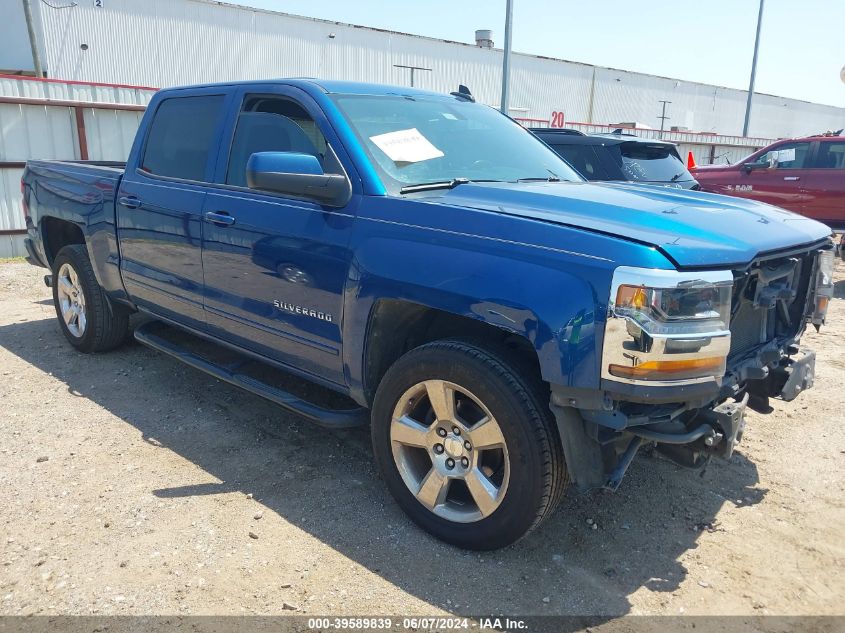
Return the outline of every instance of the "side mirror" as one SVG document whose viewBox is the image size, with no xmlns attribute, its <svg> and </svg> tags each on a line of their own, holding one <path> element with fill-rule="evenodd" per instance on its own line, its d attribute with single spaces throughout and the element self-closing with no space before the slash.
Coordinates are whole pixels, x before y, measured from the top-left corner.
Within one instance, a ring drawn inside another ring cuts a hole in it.
<svg viewBox="0 0 845 633">
<path fill-rule="evenodd" d="M 251 155 L 246 166 L 246 177 L 248 188 L 274 192 L 310 200 L 327 206 L 342 207 L 351 199 L 351 186 L 347 178 L 340 174 L 325 174 L 317 158 L 309 154 L 289 152 L 258 152 Z"/>
<path fill-rule="evenodd" d="M 768 169 L 774 167 L 777 163 L 775 158 L 768 160 L 760 160 L 752 162 L 746 163 L 743 166 L 744 172 L 749 173 L 755 169 Z"/>
</svg>

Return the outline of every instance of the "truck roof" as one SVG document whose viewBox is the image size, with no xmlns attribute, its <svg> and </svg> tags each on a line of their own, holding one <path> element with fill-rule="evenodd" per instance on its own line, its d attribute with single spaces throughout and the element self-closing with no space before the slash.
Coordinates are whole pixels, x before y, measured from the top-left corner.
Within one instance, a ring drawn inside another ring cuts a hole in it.
<svg viewBox="0 0 845 633">
<path fill-rule="evenodd" d="M 786 141 L 845 141 L 845 137 L 841 135 L 842 129 L 838 132 L 822 133 L 805 136 L 790 138 L 780 138 L 770 144 L 779 143 Z"/>
<path fill-rule="evenodd" d="M 260 80 L 222 82 L 179 86 L 162 89 L 161 92 L 165 92 L 213 87 L 264 85 L 275 83 L 297 86 L 303 88 L 307 87 L 316 88 L 327 94 L 376 95 L 413 95 L 437 97 L 445 97 L 443 93 L 418 89 L 412 87 L 338 80 L 327 80 L 305 77 L 297 78 L 279 78 Z"/>
</svg>

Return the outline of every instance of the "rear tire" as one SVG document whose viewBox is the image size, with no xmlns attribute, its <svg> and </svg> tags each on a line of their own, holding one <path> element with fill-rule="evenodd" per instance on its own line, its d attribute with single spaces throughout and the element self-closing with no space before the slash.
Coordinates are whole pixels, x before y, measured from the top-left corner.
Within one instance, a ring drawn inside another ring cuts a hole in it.
<svg viewBox="0 0 845 633">
<path fill-rule="evenodd" d="M 533 379 L 499 354 L 467 342 L 447 340 L 426 344 L 405 354 L 388 370 L 377 390 L 372 413 L 372 438 L 376 460 L 390 492 L 412 520 L 437 538 L 463 548 L 479 550 L 497 549 L 512 544 L 540 525 L 556 508 L 568 481 L 560 439 L 539 377 Z"/>
<path fill-rule="evenodd" d="M 98 283 L 84 245 L 74 244 L 62 248 L 53 261 L 52 272 L 53 300 L 60 326 L 66 338 L 75 348 L 84 353 L 103 352 L 116 348 L 125 341 L 128 330 L 129 309 L 112 303 Z"/>
</svg>

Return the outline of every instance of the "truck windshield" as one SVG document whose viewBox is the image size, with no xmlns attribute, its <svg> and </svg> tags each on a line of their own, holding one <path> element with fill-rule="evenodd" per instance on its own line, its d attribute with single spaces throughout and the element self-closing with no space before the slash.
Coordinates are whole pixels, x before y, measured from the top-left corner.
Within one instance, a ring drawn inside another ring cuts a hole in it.
<svg viewBox="0 0 845 633">
<path fill-rule="evenodd" d="M 650 144 L 636 141 L 623 143 L 608 147 L 610 154 L 621 168 L 623 173 L 628 180 L 648 182 L 674 182 L 685 181 L 693 179 L 673 146 L 665 144 Z"/>
<path fill-rule="evenodd" d="M 447 187 L 469 181 L 559 180 L 582 181 L 581 177 L 551 150 L 521 126 L 490 107 L 456 98 L 417 96 L 400 96 L 338 95 L 333 98 L 377 169 L 385 187 L 391 194 L 415 190 L 414 186 L 441 182 Z"/>
</svg>

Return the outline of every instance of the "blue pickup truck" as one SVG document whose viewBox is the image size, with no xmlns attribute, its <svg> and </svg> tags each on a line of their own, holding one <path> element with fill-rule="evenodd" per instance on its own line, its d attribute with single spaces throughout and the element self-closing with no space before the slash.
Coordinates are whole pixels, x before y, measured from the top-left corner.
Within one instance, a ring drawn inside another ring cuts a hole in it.
<svg viewBox="0 0 845 633">
<path fill-rule="evenodd" d="M 640 185 L 587 183 L 540 140 L 463 89 L 449 95 L 397 87 L 299 79 L 162 89 L 151 101 L 126 164 L 73 161 L 28 161 L 22 180 L 30 262 L 47 268 L 59 323 L 69 343 L 82 352 L 105 352 L 127 340 L 131 312 L 145 313 L 133 333 L 137 340 L 331 429 L 370 424 L 375 460 L 390 491 L 412 520 L 439 538 L 465 548 L 490 549 L 513 543 L 549 517 L 570 481 L 579 491 L 617 487 L 640 446 L 652 445 L 680 464 L 700 468 L 714 456 L 728 459 L 742 435 L 746 407 L 768 412 L 771 397 L 790 400 L 812 385 L 815 355 L 798 344 L 807 324 L 822 325 L 832 292 L 833 247 L 828 226 L 783 210 L 747 200 Z M 338 393 L 310 400 L 272 378 L 283 371 Z"/>
</svg>

